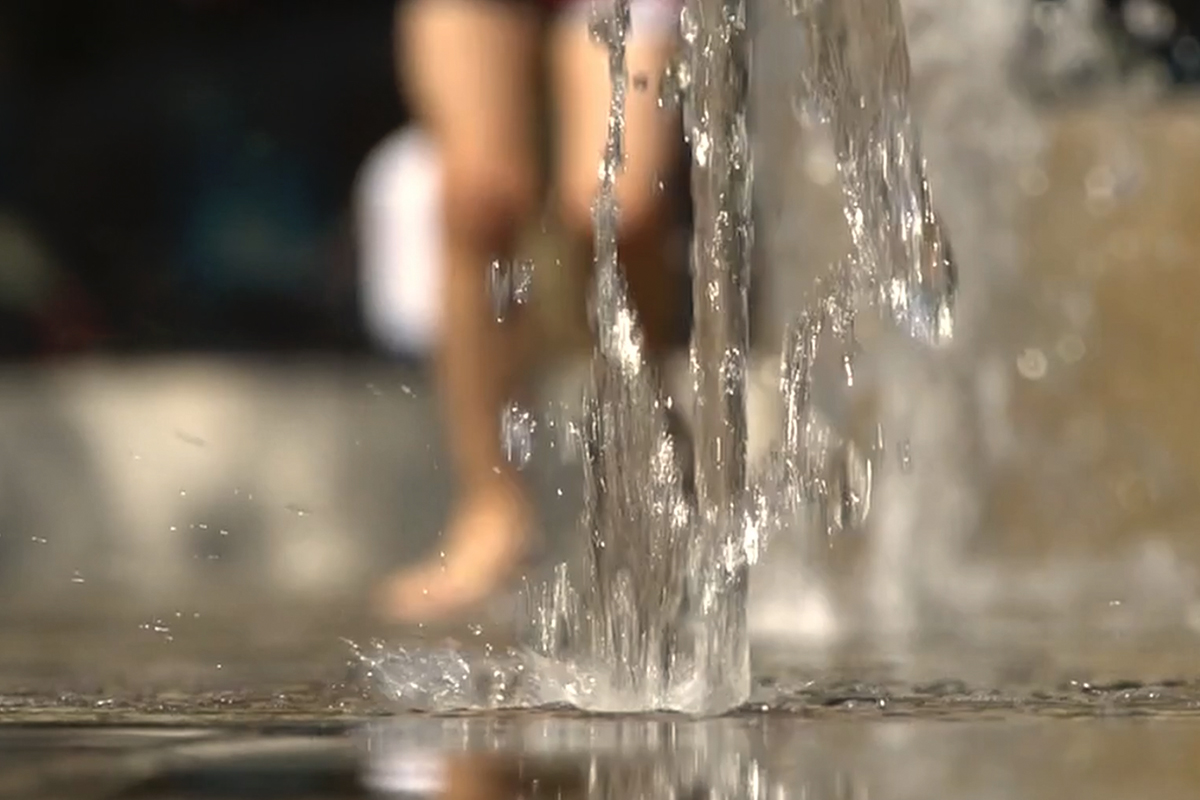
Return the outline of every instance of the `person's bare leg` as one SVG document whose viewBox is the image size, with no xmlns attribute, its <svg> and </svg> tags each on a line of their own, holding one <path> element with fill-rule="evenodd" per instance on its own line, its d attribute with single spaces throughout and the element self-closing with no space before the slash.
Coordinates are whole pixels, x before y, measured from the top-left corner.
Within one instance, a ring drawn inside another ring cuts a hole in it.
<svg viewBox="0 0 1200 800">
<path fill-rule="evenodd" d="M 616 180 L 619 252 L 634 303 L 652 351 L 659 351 L 673 334 L 674 320 L 680 307 L 679 284 L 671 270 L 672 194 L 683 133 L 678 114 L 658 107 L 659 87 L 662 75 L 677 46 L 674 24 L 678 16 L 672 0 L 634 0 L 631 36 L 627 44 L 626 61 L 629 80 L 626 101 L 624 165 Z M 592 41 L 586 27 L 586 7 L 559 20 L 553 29 L 550 55 L 558 135 L 557 175 L 562 215 L 566 226 L 590 246 L 593 233 L 591 210 L 599 188 L 598 167 L 605 151 L 611 93 L 606 46 Z"/>
<path fill-rule="evenodd" d="M 380 599 L 383 614 L 398 621 L 424 621 L 456 612 L 482 599 L 510 577 L 525 556 L 534 519 L 529 504 L 501 449 L 500 416 L 516 378 L 520 331 L 513 321 L 497 322 L 489 291 L 488 270 L 492 259 L 509 257 L 519 233 L 536 212 L 539 188 L 533 123 L 540 24 L 534 8 L 484 0 L 408 0 L 396 17 L 400 68 L 419 118 L 432 134 L 443 166 L 444 312 L 437 356 L 438 379 L 459 496 L 446 529 L 443 554 L 386 581 Z"/>
</svg>

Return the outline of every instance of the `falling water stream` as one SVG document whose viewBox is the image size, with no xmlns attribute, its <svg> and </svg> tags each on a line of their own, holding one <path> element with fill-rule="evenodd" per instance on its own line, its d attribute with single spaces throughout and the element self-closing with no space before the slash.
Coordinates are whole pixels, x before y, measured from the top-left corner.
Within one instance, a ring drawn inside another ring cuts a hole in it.
<svg viewBox="0 0 1200 800">
<path fill-rule="evenodd" d="M 657 366 L 648 361 L 621 269 L 614 188 L 622 163 L 629 1 L 596 5 L 591 26 L 593 38 L 608 47 L 612 100 L 595 220 L 593 313 L 597 345 L 577 439 L 584 460 L 585 506 L 581 528 L 588 541 L 579 564 L 564 564 L 546 584 L 526 587 L 527 648 L 512 654 L 525 681 L 515 695 L 511 664 L 489 664 L 489 701 L 562 702 L 593 710 L 677 709 L 695 713 L 720 712 L 748 700 L 751 688 L 746 610 L 747 572 L 772 530 L 786 528 L 796 513 L 814 509 L 829 526 L 866 511 L 869 488 L 836 480 L 845 450 L 830 447 L 831 433 L 813 418 L 812 397 L 819 357 L 836 350 L 843 383 L 854 387 L 859 317 L 891 320 L 924 345 L 938 345 L 953 335 L 954 263 L 933 205 L 907 101 L 908 59 L 898 2 L 802 3 L 793 9 L 805 27 L 800 82 L 814 109 L 834 130 L 845 217 L 852 233 L 850 252 L 829 271 L 816 297 L 785 335 L 781 381 L 787 411 L 784 442 L 767 477 L 751 488 L 746 472 L 746 387 L 749 344 L 748 299 L 752 238 L 751 148 L 747 128 L 749 65 L 745 0 L 690 0 L 682 14 L 683 53 L 672 78 L 683 98 L 684 130 L 692 155 L 694 320 L 690 361 L 694 413 L 683 414 L 664 393 Z M 416 688 L 394 657 L 376 664 L 395 695 Z M 457 655 L 439 667 L 454 686 L 474 685 L 473 667 Z M 691 416 L 691 435 L 679 420 Z"/>
<path fill-rule="evenodd" d="M 844 525 L 867 508 L 868 487 L 835 480 L 838 456 L 811 409 L 818 356 L 834 347 L 844 384 L 854 387 L 859 316 L 890 321 L 925 346 L 936 346 L 952 337 L 955 269 L 946 235 L 936 214 L 908 104 L 908 57 L 898 3 L 849 2 L 796 8 L 807 29 L 801 83 L 814 108 L 833 128 L 852 249 L 822 283 L 815 302 L 786 333 L 781 387 L 785 398 L 785 436 L 775 467 L 762 486 L 749 487 L 746 464 L 747 426 L 748 289 L 752 245 L 750 145 L 746 122 L 749 91 L 746 10 L 743 0 L 695 0 L 682 13 L 684 53 L 678 72 L 684 97 L 684 128 L 692 153 L 694 321 L 691 354 L 694 479 L 688 482 L 680 433 L 669 424 L 671 410 L 641 352 L 616 253 L 612 184 L 621 162 L 620 132 L 626 80 L 623 59 L 629 9 L 620 2 L 601 14 L 595 30 L 609 48 L 613 91 L 612 117 L 597 209 L 595 320 L 599 345 L 585 421 L 586 532 L 589 536 L 582 591 L 573 591 L 565 569 L 535 606 L 535 649 L 545 664 L 570 665 L 575 678 L 563 700 L 592 709 L 672 708 L 696 712 L 720 711 L 745 701 L 751 693 L 745 599 L 748 571 L 764 538 L 799 513 L 815 507 L 827 525 Z"/>
<path fill-rule="evenodd" d="M 448 650 L 419 654 L 384 648 L 365 656 L 394 698 L 436 707 L 566 704 L 591 710 L 673 709 L 706 714 L 738 706 L 751 695 L 746 593 L 760 554 L 781 542 L 807 540 L 787 590 L 824 592 L 820 558 L 849 533 L 865 533 L 857 612 L 866 637 L 889 644 L 888 659 L 911 647 L 918 623 L 931 621 L 963 638 L 998 604 L 1041 602 L 1046 608 L 1081 590 L 1061 571 L 1013 575 L 971 562 L 966 550 L 982 524 L 987 468 L 1012 445 L 1005 406 L 1004 332 L 1016 328 L 994 309 L 1012 307 L 1021 290 L 1014 237 L 1018 184 L 1035 173 L 1040 131 L 1014 84 L 1009 62 L 1024 29 L 1022 14 L 981 0 L 954 7 L 915 0 L 788 0 L 770 11 L 786 18 L 768 66 L 794 96 L 771 101 L 789 103 L 800 135 L 825 137 L 846 235 L 844 251 L 825 263 L 805 263 L 803 241 L 768 251 L 813 275 L 811 285 L 784 300 L 791 314 L 778 348 L 782 429 L 764 468 L 750 474 L 747 463 L 748 289 L 753 248 L 751 139 L 746 128 L 750 69 L 746 0 L 690 0 L 682 15 L 683 55 L 663 79 L 665 103 L 682 98 L 685 137 L 691 149 L 693 322 L 690 365 L 692 408 L 665 393 L 660 366 L 649 360 L 621 271 L 614 188 L 622 163 L 629 1 L 597 4 L 590 29 L 609 52 L 612 104 L 595 214 L 595 268 L 591 310 L 597 342 L 579 424 L 545 425 L 567 432 L 583 462 L 582 553 L 523 590 L 521 646 L 483 659 Z M 938 154 L 933 179 L 923 154 L 927 146 Z M 912 70 L 922 72 L 919 98 L 909 86 Z M 522 451 L 535 427 L 524 413 Z M 930 137 L 918 136 L 917 105 Z"/>
<path fill-rule="evenodd" d="M 748 347 L 749 161 L 745 127 L 744 8 L 739 0 L 691 5 L 682 14 L 686 51 L 679 70 L 686 76 L 685 125 L 693 153 L 692 187 L 697 209 L 693 257 L 696 310 L 691 363 L 696 401 L 694 433 L 688 437 L 662 387 L 660 370 L 646 360 L 619 263 L 614 186 L 621 167 L 624 104 L 628 81 L 624 55 L 629 28 L 629 0 L 597 6 L 592 34 L 608 47 L 613 101 L 596 208 L 594 316 L 598 346 L 586 399 L 582 434 L 586 488 L 583 530 L 588 538 L 578 589 L 564 569 L 533 606 L 532 642 L 542 670 L 567 668 L 573 677 L 560 683 L 565 701 L 596 710 L 673 708 L 697 712 L 721 711 L 744 701 L 750 693 L 749 649 L 745 618 L 746 571 L 745 362 Z"/>
</svg>

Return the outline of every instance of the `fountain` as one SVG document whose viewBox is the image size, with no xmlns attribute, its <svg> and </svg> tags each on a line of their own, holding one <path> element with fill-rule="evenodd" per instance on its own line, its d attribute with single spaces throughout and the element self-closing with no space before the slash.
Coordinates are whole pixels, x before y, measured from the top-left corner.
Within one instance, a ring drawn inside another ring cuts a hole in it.
<svg viewBox="0 0 1200 800">
<path fill-rule="evenodd" d="M 1103 586 L 1123 586 L 1122 594 L 1188 600 L 1193 591 L 1169 554 L 1148 551 L 1130 568 L 1059 564 L 1021 571 L 973 555 L 997 513 L 988 495 L 998 475 L 1013 468 L 1021 439 L 1011 425 L 1012 355 L 1034 303 L 1023 287 L 1016 233 L 1018 201 L 1036 176 L 1043 133 L 1009 63 L 1027 34 L 1025 14 L 981 1 L 950 10 L 921 1 L 801 0 L 775 9 L 773 46 L 760 52 L 773 81 L 787 89 L 789 124 L 825 152 L 803 168 L 824 174 L 844 236 L 830 255 L 797 265 L 805 245 L 778 216 L 792 208 L 782 168 L 754 195 L 770 200 L 765 250 L 775 269 L 791 264 L 809 280 L 787 300 L 801 312 L 783 326 L 779 383 L 783 420 L 778 445 L 761 474 L 750 474 L 746 457 L 746 401 L 749 345 L 746 292 L 751 264 L 749 94 L 745 7 L 735 0 L 698 0 L 682 15 L 686 50 L 666 89 L 684 94 L 696 216 L 693 247 L 695 325 L 690 363 L 695 405 L 689 438 L 680 412 L 643 356 L 640 332 L 626 295 L 615 244 L 612 183 L 620 167 L 627 3 L 602 6 L 592 29 L 609 48 L 614 91 L 597 224 L 594 307 L 598 346 L 576 441 L 585 465 L 584 554 L 545 583 L 526 586 L 524 647 L 489 662 L 484 672 L 504 676 L 488 704 L 565 703 L 591 710 L 675 709 L 701 714 L 731 708 L 751 697 L 747 583 L 761 551 L 798 545 L 798 561 L 771 555 L 792 577 L 782 590 L 818 609 L 790 616 L 811 621 L 818 656 L 848 637 L 874 663 L 908 666 L 940 635 L 963 646 L 998 641 L 1015 630 L 1054 630 Z M 460 657 L 456 663 L 451 705 L 462 703 L 473 670 Z M 932 678 L 967 668 L 961 661 L 934 663 Z M 1019 374 L 1036 372 L 1036 351 L 1017 361 Z"/>
<path fill-rule="evenodd" d="M 693 0 L 684 19 L 687 49 L 666 87 L 683 95 L 695 201 L 696 328 L 690 362 L 694 407 L 668 395 L 645 351 L 621 274 L 612 186 L 621 164 L 621 113 L 628 3 L 617 0 L 592 22 L 612 56 L 613 110 L 597 216 L 594 308 L 598 343 L 585 384 L 582 424 L 564 425 L 514 405 L 504 416 L 513 460 L 532 465 L 547 431 L 563 431 L 583 462 L 582 551 L 524 594 L 526 626 L 515 648 L 380 648 L 359 654 L 391 703 L 368 691 L 328 633 L 349 633 L 343 608 L 318 618 L 291 604 L 278 615 L 242 602 L 228 617 L 186 607 L 138 621 L 105 613 L 102 625 L 54 626 L 10 608 L 0 700 L 0 796 L 309 796 L 681 798 L 926 798 L 1195 796 L 1200 680 L 1194 677 L 1200 617 L 1195 536 L 1200 437 L 1191 423 L 1200 395 L 1196 358 L 1195 176 L 1200 173 L 1200 113 L 1186 102 L 1115 123 L 1112 109 L 1038 116 L 1006 66 L 1028 30 L 1014 7 L 980 0 L 801 0 L 775 6 L 774 45 L 756 50 L 774 78 L 772 110 L 787 119 L 747 140 L 746 31 L 741 0 Z M 782 415 L 777 443 L 760 464 L 746 453 L 752 426 L 746 289 L 753 252 L 804 286 L 780 290 L 790 314 L 774 338 Z M 780 662 L 750 661 L 751 589 L 765 564 L 782 565 L 784 594 L 816 608 Z M 112 453 L 170 436 L 162 422 L 199 416 L 205 405 L 160 402 L 116 427 L 108 384 L 71 380 L 58 396 L 96 415 L 92 433 L 114 426 Z M 380 430 L 357 419 L 322 440 L 287 426 L 282 457 L 339 452 L 325 441 Z M 826 190 L 828 228 L 815 237 L 792 185 L 800 171 Z M 1047 252 L 1023 258 L 1018 207 L 1026 201 L 1046 217 L 1032 224 Z M 495 283 L 521 303 L 530 275 L 522 263 L 496 269 Z M 750 150 L 773 168 L 754 189 L 759 242 L 750 248 Z M 16 482 L 5 540 L 21 529 L 30 481 Z M 783 132 L 809 150 L 793 163 L 762 135 Z M 223 444 L 174 433 L 208 462 Z M 90 593 L 94 574 L 58 572 L 58 580 Z M 308 423 L 339 407 L 320 389 Z M 410 457 L 426 445 L 391 441 L 377 447 Z M 323 526 L 329 506 L 287 512 Z M 486 711 L 467 714 L 402 713 L 407 708 Z M 282 504 L 278 491 L 259 495 L 259 509 Z M 171 466 L 164 447 L 142 466 Z M 178 490 L 158 480 L 141 497 Z M 1039 6 L 1036 27 L 1056 16 Z"/>
<path fill-rule="evenodd" d="M 935 212 L 907 104 L 907 50 L 897 2 L 883 4 L 881 22 L 873 21 L 864 2 L 796 7 L 806 29 L 800 83 L 814 110 L 833 130 L 852 247 L 823 280 L 815 304 L 787 333 L 781 378 L 788 420 L 783 445 L 765 482 L 751 490 L 747 470 L 746 380 L 749 348 L 748 287 L 751 259 L 751 163 L 748 130 L 749 68 L 745 0 L 695 0 L 682 14 L 684 53 L 674 76 L 684 97 L 684 129 L 692 151 L 694 324 L 690 363 L 695 406 L 689 454 L 675 408 L 644 355 L 641 334 L 627 295 L 617 252 L 614 183 L 622 162 L 623 108 L 628 82 L 623 57 L 630 16 L 627 0 L 596 6 L 592 35 L 608 47 L 613 91 L 608 138 L 596 207 L 594 314 L 597 345 L 578 440 L 584 459 L 585 509 L 581 526 L 589 544 L 574 572 L 565 564 L 549 583 L 526 589 L 529 652 L 537 702 L 563 702 L 593 710 L 677 709 L 694 713 L 721 712 L 748 700 L 751 688 L 746 610 L 747 577 L 762 537 L 797 514 L 814 510 L 827 526 L 857 524 L 868 503 L 869 487 L 848 484 L 846 457 L 859 451 L 845 432 L 821 427 L 812 404 L 817 368 L 833 344 L 845 384 L 854 386 L 859 315 L 887 320 L 927 347 L 942 344 L 953 335 L 954 262 Z"/>
<path fill-rule="evenodd" d="M 664 395 L 659 373 L 647 361 L 619 265 L 613 185 L 621 164 L 624 95 L 628 84 L 623 55 L 629 22 L 628 0 L 597 6 L 592 33 L 609 48 L 613 101 L 596 215 L 594 298 L 597 350 L 585 405 L 582 445 L 587 492 L 583 531 L 588 538 L 578 591 L 564 569 L 533 606 L 533 643 L 543 671 L 567 663 L 575 677 L 561 682 L 562 699 L 592 710 L 671 708 L 695 712 L 723 711 L 748 699 L 750 691 L 749 648 L 745 620 L 746 551 L 745 376 L 748 341 L 747 283 L 749 263 L 749 157 L 745 126 L 746 55 L 742 0 L 688 6 L 682 17 L 686 50 L 679 71 L 684 78 L 686 131 L 693 153 L 692 187 L 697 207 L 693 249 L 695 316 L 691 364 L 696 401 L 692 452 L 687 452 L 674 403 Z"/>
<path fill-rule="evenodd" d="M 599 18 L 598 35 L 610 48 L 614 93 L 609 145 L 597 209 L 596 284 L 597 357 L 584 434 L 588 507 L 583 526 L 590 538 L 581 593 L 572 590 L 566 571 L 535 608 L 536 652 L 548 662 L 570 663 L 602 681 L 569 690 L 563 699 L 588 708 L 612 708 L 611 690 L 627 691 L 616 706 L 719 711 L 749 698 L 749 650 L 745 611 L 747 574 L 762 535 L 781 521 L 813 510 L 828 529 L 862 523 L 871 487 L 851 484 L 847 459 L 861 451 L 846 431 L 833 431 L 812 415 L 817 370 L 833 346 L 844 384 L 854 388 L 860 314 L 897 326 L 923 346 L 939 346 L 952 338 L 955 264 L 935 210 L 908 106 L 908 58 L 899 4 L 812 4 L 794 9 L 806 26 L 800 84 L 814 111 L 833 131 L 852 248 L 819 284 L 816 299 L 786 334 L 782 380 L 786 418 L 784 443 L 766 485 L 749 490 L 746 460 L 746 382 L 749 341 L 747 298 L 751 237 L 750 146 L 746 123 L 749 92 L 745 7 L 738 1 L 688 5 L 682 17 L 685 55 L 678 72 L 685 100 L 685 132 L 692 149 L 694 328 L 690 363 L 694 396 L 694 507 L 668 417 L 670 406 L 646 365 L 618 267 L 611 186 L 620 162 L 620 116 L 625 88 L 623 52 L 628 10 L 619 4 Z"/>
</svg>

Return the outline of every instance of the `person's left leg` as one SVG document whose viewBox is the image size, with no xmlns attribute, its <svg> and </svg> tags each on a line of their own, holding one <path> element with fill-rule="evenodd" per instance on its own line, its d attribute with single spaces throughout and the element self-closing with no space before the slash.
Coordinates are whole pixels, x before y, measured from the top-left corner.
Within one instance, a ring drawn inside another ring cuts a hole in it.
<svg viewBox="0 0 1200 800">
<path fill-rule="evenodd" d="M 381 585 L 378 602 L 383 615 L 396 622 L 426 622 L 458 615 L 481 602 L 516 575 L 535 540 L 535 514 L 517 470 L 507 461 L 502 445 L 501 414 L 522 378 L 523 327 L 518 319 L 497 320 L 488 284 L 491 261 L 511 259 L 522 231 L 535 217 L 539 203 L 535 117 L 537 70 L 541 47 L 542 15 L 537 7 L 522 0 L 405 0 L 397 10 L 398 55 L 416 113 L 434 141 L 441 162 L 442 320 L 436 359 L 438 386 L 458 492 L 444 535 L 444 555 L 431 555 L 418 566 L 397 572 Z"/>
</svg>

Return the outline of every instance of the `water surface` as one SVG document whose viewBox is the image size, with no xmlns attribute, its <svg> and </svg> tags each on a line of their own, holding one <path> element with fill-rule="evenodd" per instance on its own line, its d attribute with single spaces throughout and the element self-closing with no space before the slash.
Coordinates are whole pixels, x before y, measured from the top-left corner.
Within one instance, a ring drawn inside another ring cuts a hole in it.
<svg viewBox="0 0 1200 800">
<path fill-rule="evenodd" d="M 1193 756 L 1200 745 L 1200 720 L 1190 715 L 1086 716 L 1064 721 L 1005 713 L 968 712 L 931 719 L 917 715 L 880 718 L 848 716 L 818 721 L 804 714 L 742 714 L 699 722 L 676 716 L 585 717 L 530 713 L 457 717 L 406 716 L 372 723 L 193 727 L 175 726 L 112 727 L 12 725 L 0 728 L 0 795 L 30 798 L 352 798 L 376 796 L 447 798 L 723 798 L 845 800 L 852 798 L 951 800 L 1084 797 L 1100 800 L 1194 798 L 1200 768 Z"/>
</svg>

